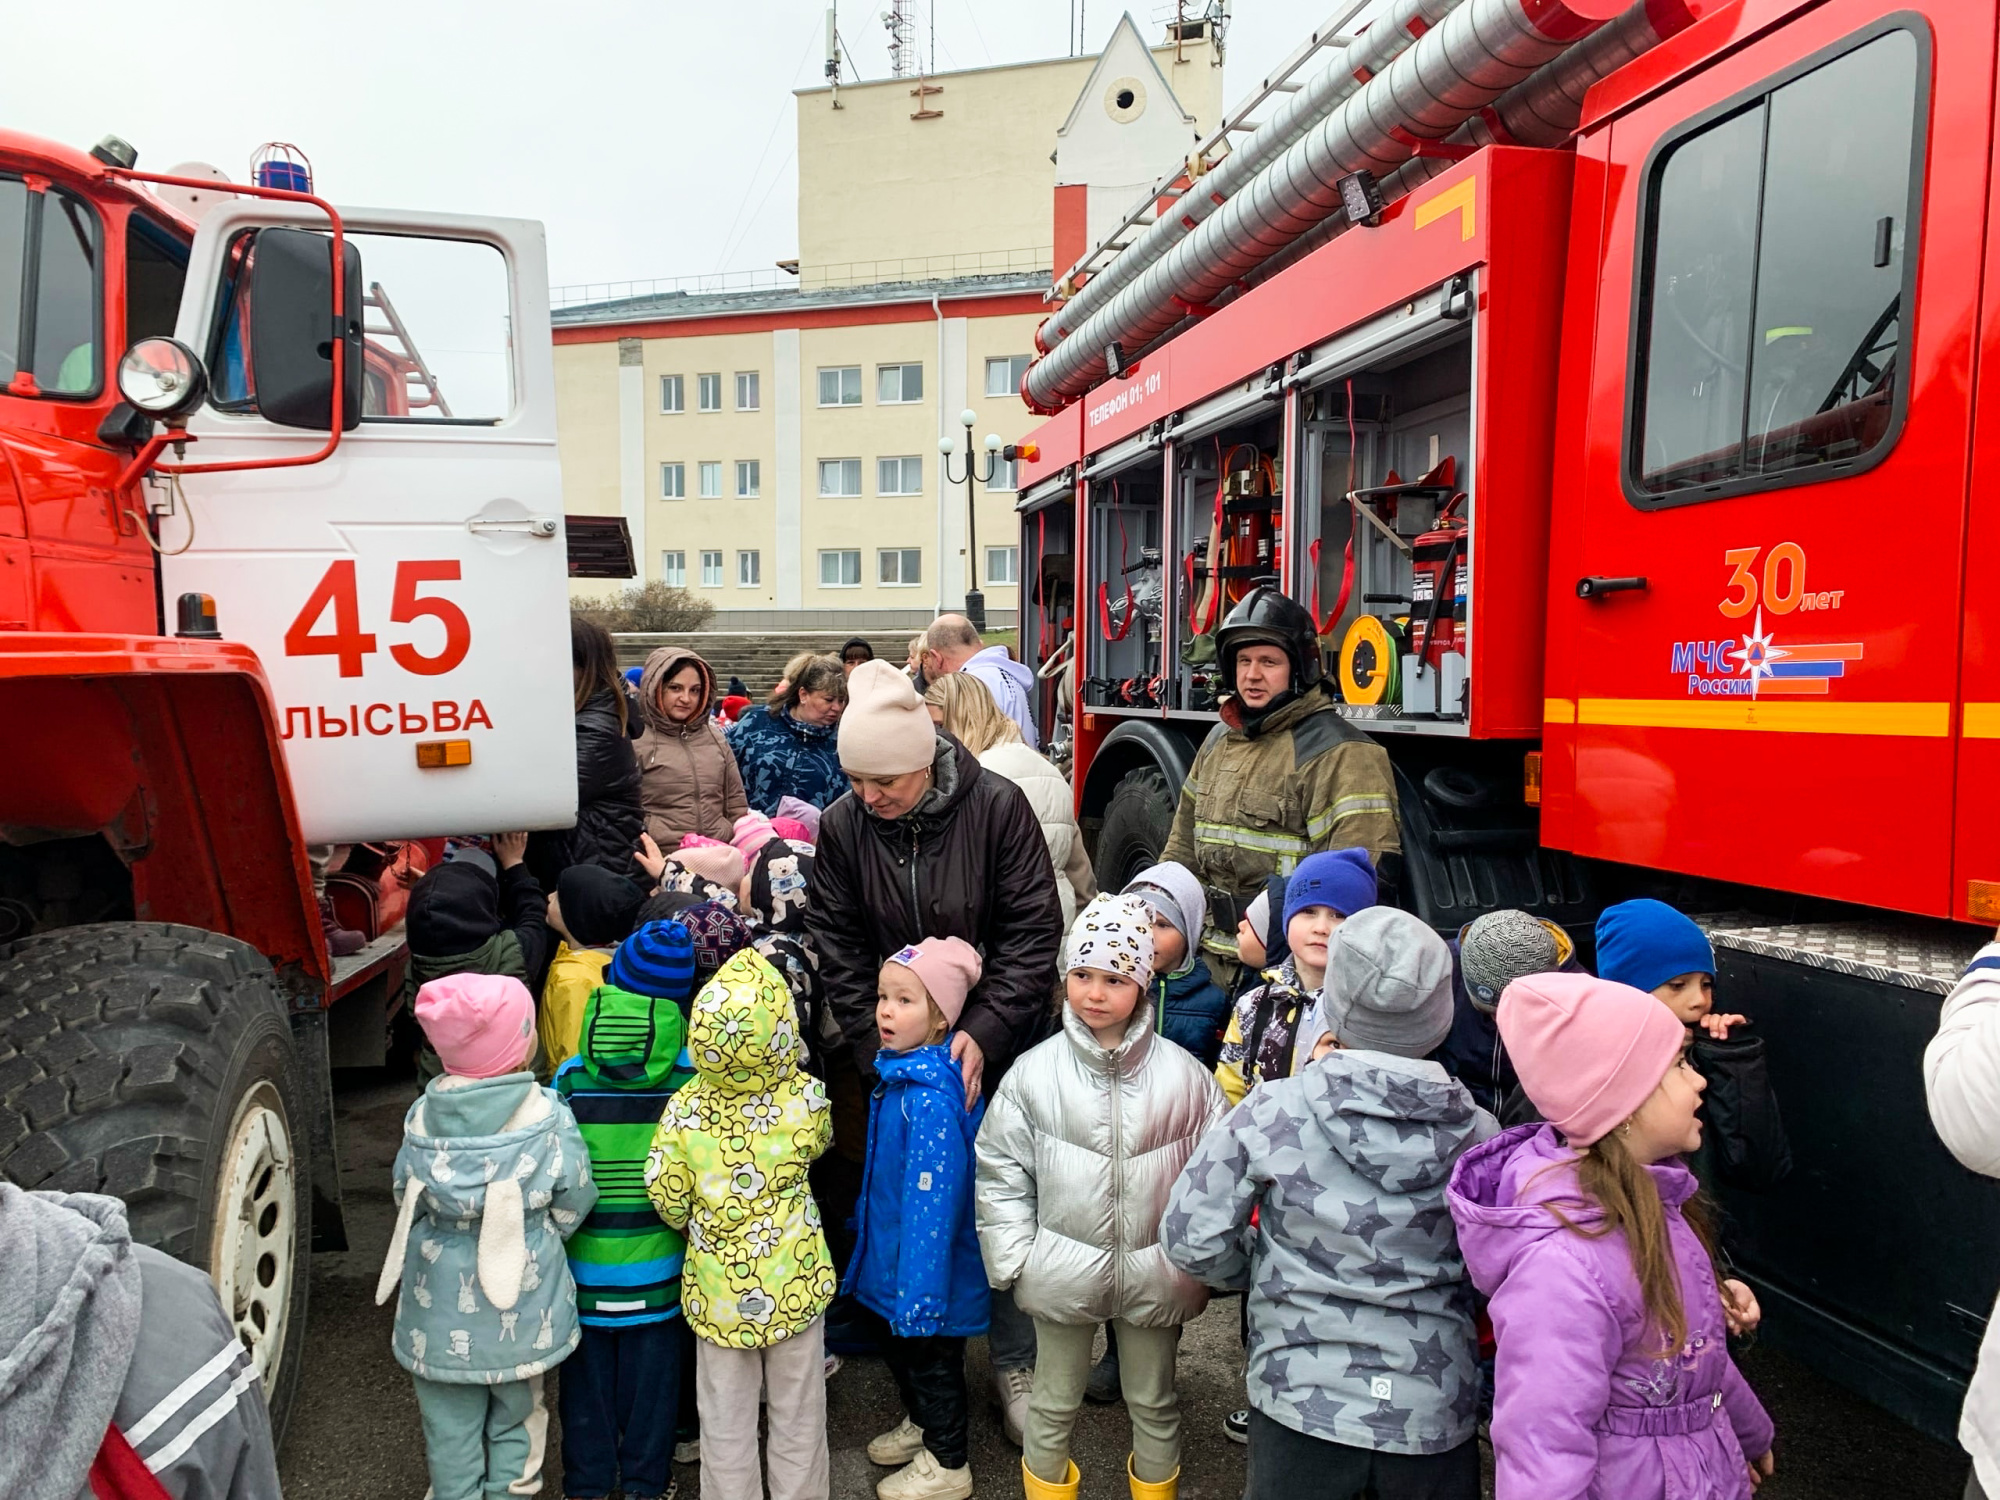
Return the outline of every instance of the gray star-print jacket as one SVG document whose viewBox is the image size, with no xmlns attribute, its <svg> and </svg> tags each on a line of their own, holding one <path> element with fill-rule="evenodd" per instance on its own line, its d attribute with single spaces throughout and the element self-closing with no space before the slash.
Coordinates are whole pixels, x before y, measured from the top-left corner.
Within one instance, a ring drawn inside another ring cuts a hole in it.
<svg viewBox="0 0 2000 1500">
<path fill-rule="evenodd" d="M 1446 1184 L 1459 1154 L 1497 1132 L 1497 1124 L 1438 1064 L 1373 1052 L 1337 1051 L 1290 1077 L 1265 1082 L 1211 1131 L 1175 1182 L 1161 1229 L 1162 1244 L 1173 1263 L 1217 1290 L 1247 1290 L 1249 1323 L 1248 1389 L 1251 1403 L 1269 1418 L 1306 1435 L 1354 1447 L 1406 1454 L 1446 1452 L 1473 1437 L 1478 1386 L 1472 1292 L 1446 1201 Z"/>
</svg>

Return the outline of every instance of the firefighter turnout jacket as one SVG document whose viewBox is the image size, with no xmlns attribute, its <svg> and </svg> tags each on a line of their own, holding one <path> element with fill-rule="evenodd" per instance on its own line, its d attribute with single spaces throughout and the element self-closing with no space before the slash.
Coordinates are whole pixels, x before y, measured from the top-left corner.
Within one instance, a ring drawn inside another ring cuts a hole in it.
<svg viewBox="0 0 2000 1500">
<path fill-rule="evenodd" d="M 1325 849 L 1363 847 L 1378 864 L 1384 852 L 1401 851 L 1392 765 L 1381 746 L 1347 723 L 1322 685 L 1315 684 L 1293 701 L 1246 725 L 1239 704 L 1230 702 L 1198 752 L 1182 791 L 1163 858 L 1188 866 L 1210 893 L 1209 921 L 1203 947 L 1234 965 L 1237 918 L 1273 873 L 1289 874 L 1306 855 Z"/>
</svg>

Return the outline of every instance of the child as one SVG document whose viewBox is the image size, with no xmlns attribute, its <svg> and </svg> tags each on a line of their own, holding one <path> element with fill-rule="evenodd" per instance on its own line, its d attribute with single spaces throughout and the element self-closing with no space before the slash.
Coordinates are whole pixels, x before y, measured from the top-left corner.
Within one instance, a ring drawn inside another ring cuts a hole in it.
<svg viewBox="0 0 2000 1500">
<path fill-rule="evenodd" d="M 444 1070 L 409 1110 L 392 1178 L 399 1211 L 375 1295 L 379 1306 L 400 1283 L 392 1351 L 414 1377 L 434 1500 L 539 1492 L 547 1422 L 542 1376 L 578 1345 L 576 1293 L 562 1248 L 598 1197 L 582 1139 L 567 1106 L 526 1069 L 536 1046 L 533 1000 L 518 978 L 466 973 L 428 981 L 417 993 L 415 1015 Z"/>
<path fill-rule="evenodd" d="M 411 890 L 405 918 L 409 954 L 404 993 L 406 1004 L 424 983 L 452 974 L 509 975 L 536 993 L 543 983 L 547 947 L 546 900 L 538 882 L 523 862 L 527 835 L 514 833 L 494 836 L 492 856 L 475 847 L 459 847 L 452 856 L 422 875 Z M 437 1076 L 437 1059 L 427 1044 L 419 1061 L 425 1078 Z"/>
<path fill-rule="evenodd" d="M 1791 1170 L 1791 1154 L 1769 1078 L 1763 1039 L 1752 1036 L 1731 1037 L 1732 1029 L 1749 1025 L 1745 1015 L 1714 1013 L 1714 953 L 1706 933 L 1677 909 L 1656 900 L 1638 899 L 1611 906 L 1600 915 L 1596 928 L 1599 977 L 1650 992 L 1689 1030 L 1692 1063 L 1708 1084 L 1703 1110 L 1708 1127 L 1703 1147 L 1689 1165 L 1705 1183 L 1714 1175 L 1730 1185 L 1754 1191 L 1770 1189 Z"/>
<path fill-rule="evenodd" d="M 752 925 L 751 944 L 779 973 L 793 997 L 808 1054 L 806 1066 L 816 1077 L 825 1078 L 827 1053 L 843 1045 L 839 1029 L 825 1005 L 818 955 L 807 935 L 805 922 L 816 849 L 811 843 L 773 836 L 762 843 L 752 856 L 739 892 L 739 911 Z"/>
<path fill-rule="evenodd" d="M 679 1308 L 685 1237 L 661 1222 L 647 1199 L 643 1173 L 657 1123 L 668 1101 L 694 1075 L 683 1045 L 683 1006 L 692 992 L 695 950 L 687 929 L 677 922 L 645 925 L 623 941 L 610 963 L 618 981 L 594 988 L 583 1011 L 578 1053 L 556 1073 L 554 1088 L 574 1112 L 599 1188 L 598 1205 L 568 1242 L 569 1263 L 576 1287 L 581 1344 L 559 1383 L 565 1493 L 577 1497 L 604 1497 L 619 1489 L 630 1500 L 655 1500 L 667 1492 L 681 1386 L 694 1350 Z"/>
<path fill-rule="evenodd" d="M 1472 1280 L 1488 1297 L 1498 1348 L 1493 1424 L 1497 1500 L 1673 1494 L 1688 1500 L 1740 1500 L 1772 1472 L 1772 1423 L 1728 1356 L 1728 1322 L 1707 1237 L 1686 1211 L 1696 1181 L 1678 1158 L 1699 1146 L 1702 1081 L 1686 1061 L 1686 1034 L 1676 1017 L 1641 990 L 1580 974 L 1540 974 L 1513 982 L 1502 995 L 1497 1021 L 1524 1087 L 1548 1123 L 1515 1127 L 1465 1153 L 1452 1173 L 1449 1203 Z"/>
<path fill-rule="evenodd" d="M 1213 1074 L 1231 1105 L 1238 1103 L 1258 1082 L 1291 1074 L 1297 1057 L 1307 1057 L 1324 1026 L 1314 1019 L 1315 998 L 1323 982 L 1329 943 L 1349 914 L 1376 904 L 1377 879 L 1365 850 L 1347 849 L 1315 854 L 1302 861 L 1287 879 L 1284 903 L 1277 927 L 1285 933 L 1288 957 L 1236 1002 Z"/>
<path fill-rule="evenodd" d="M 1238 924 L 1236 939 L 1238 961 L 1244 975 L 1253 980 L 1264 968 L 1280 966 L 1289 952 L 1281 926 L 1274 930 L 1271 923 L 1273 909 L 1282 914 L 1287 878 L 1280 873 L 1268 877 L 1266 885 L 1245 908 Z"/>
<path fill-rule="evenodd" d="M 1199 1057 L 1210 1070 L 1216 1065 L 1230 1007 L 1226 993 L 1215 982 L 1198 948 L 1207 918 L 1206 896 L 1198 879 L 1183 865 L 1167 861 L 1142 870 L 1123 890 L 1140 898 L 1151 912 L 1154 947 L 1154 983 L 1151 998 L 1156 1033 Z"/>
<path fill-rule="evenodd" d="M 1245 1291 L 1251 1330 L 1248 1500 L 1424 1496 L 1429 1500 L 1478 1500 L 1480 1476 L 1474 1429 L 1478 1376 L 1471 1293 L 1444 1199 L 1451 1166 L 1466 1148 L 1495 1134 L 1498 1126 L 1436 1062 L 1424 1061 L 1452 1024 L 1451 954 L 1422 920 L 1390 907 L 1357 912 L 1342 928 L 1324 990 L 1328 1023 L 1321 1055 L 1288 1077 L 1267 1081 L 1206 1138 L 1175 1184 L 1162 1227 L 1162 1243 L 1174 1264 L 1216 1289 Z"/>
<path fill-rule="evenodd" d="M 639 885 L 596 865 L 572 865 L 562 872 L 548 900 L 546 921 L 560 937 L 542 991 L 538 1028 L 545 1066 L 554 1073 L 576 1052 L 584 1008 L 592 991 L 598 986 L 618 944 L 634 929 L 636 913 L 646 897 Z"/>
<path fill-rule="evenodd" d="M 807 1166 L 829 1145 L 830 1112 L 823 1086 L 800 1070 L 800 1043 L 791 1000 L 775 971 L 754 952 L 736 951 L 698 993 L 691 1011 L 688 1045 L 697 1076 L 666 1106 L 645 1169 L 648 1195 L 663 1221 L 688 1233 L 681 1308 L 698 1340 L 696 1370 L 705 1500 L 762 1500 L 758 1455 L 758 1393 L 765 1392 L 770 1493 L 777 1500 L 826 1500 L 829 1484 L 822 1318 L 837 1281 L 807 1182 Z"/>
<path fill-rule="evenodd" d="M 870 1442 L 867 1455 L 879 1465 L 907 1465 L 877 1484 L 880 1500 L 965 1500 L 973 1491 L 968 1448 L 968 1396 L 964 1370 L 965 1339 L 986 1332 L 990 1299 L 973 1221 L 974 1142 L 984 1111 L 983 1101 L 966 1110 L 962 1073 L 949 1052 L 950 1032 L 983 968 L 976 950 L 959 938 L 927 938 L 890 956 L 880 971 L 876 1014 L 881 1047 L 875 1059 L 879 1084 L 871 1099 L 857 1240 L 842 1288 L 890 1324 L 883 1351 L 907 1413 L 901 1424 Z"/>
<path fill-rule="evenodd" d="M 1451 1030 L 1436 1058 L 1451 1076 L 1464 1083 L 1480 1107 L 1497 1114 L 1518 1082 L 1494 1021 L 1500 995 L 1513 980 L 1535 973 L 1561 971 L 1580 972 L 1573 942 L 1561 926 L 1518 910 L 1499 910 L 1485 913 L 1463 927 L 1451 944 L 1454 965 L 1454 1018 Z"/>
<path fill-rule="evenodd" d="M 1075 1500 L 1080 1476 L 1070 1457 L 1070 1436 L 1086 1384 L 1096 1324 L 1116 1320 L 1122 1389 L 1134 1433 L 1127 1477 L 1135 1500 L 1175 1500 L 1179 1478 L 1180 1428 L 1174 1374 L 1179 1327 L 1204 1310 L 1208 1291 L 1165 1260 L 1157 1229 L 1172 1181 L 1224 1107 L 1221 1095 L 1199 1061 L 1179 1047 L 1158 1045 L 1144 994 L 1152 974 L 1151 914 L 1136 896 L 1100 894 L 1078 915 L 1066 941 L 1063 1031 L 1018 1058 L 998 1089 L 977 1142 L 976 1221 L 990 1285 L 1013 1290 L 1018 1307 L 1034 1319 L 1038 1351 L 1023 1443 L 1023 1479 L 1029 1500 Z"/>
</svg>

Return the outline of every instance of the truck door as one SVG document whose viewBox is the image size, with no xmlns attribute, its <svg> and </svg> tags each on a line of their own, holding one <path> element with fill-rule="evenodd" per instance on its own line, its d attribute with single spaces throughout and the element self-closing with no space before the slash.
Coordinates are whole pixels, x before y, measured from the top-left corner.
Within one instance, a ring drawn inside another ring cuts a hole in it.
<svg viewBox="0 0 2000 1500">
<path fill-rule="evenodd" d="M 152 489 L 154 507 L 173 506 L 161 523 L 163 589 L 169 621 L 182 592 L 212 595 L 223 636 L 254 646 L 272 683 L 305 839 L 335 841 L 563 826 L 573 821 L 576 799 L 566 585 L 543 230 L 532 222 L 358 210 L 343 218 L 360 263 L 364 323 L 361 416 L 324 463 L 194 475 Z M 219 205 L 201 222 L 175 336 L 201 354 L 210 371 L 210 397 L 189 420 L 188 463 L 280 457 L 317 451 L 326 434 L 273 423 L 258 413 L 252 336 L 257 315 L 244 262 L 256 230 L 276 223 L 320 232 L 326 220 L 309 209 L 244 201 Z"/>
<path fill-rule="evenodd" d="M 1947 911 L 1971 328 L 1983 214 L 1967 210 L 1986 180 L 1993 7 L 1939 6 L 1928 19 L 1872 0 L 1847 0 L 1811 10 L 1617 119 L 1585 146 L 1605 163 L 1579 179 L 1605 183 L 1581 480 L 1558 505 L 1551 591 L 1550 739 L 1573 794 L 1550 799 L 1550 841 L 1586 855 L 1935 915 Z"/>
</svg>

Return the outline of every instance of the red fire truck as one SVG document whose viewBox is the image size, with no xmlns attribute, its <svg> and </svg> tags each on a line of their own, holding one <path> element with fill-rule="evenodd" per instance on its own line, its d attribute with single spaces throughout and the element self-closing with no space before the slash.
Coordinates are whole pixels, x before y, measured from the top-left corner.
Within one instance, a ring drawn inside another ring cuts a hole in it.
<svg viewBox="0 0 2000 1500">
<path fill-rule="evenodd" d="M 1255 575 L 1269 573 L 1314 614 L 1342 712 L 1385 745 L 1396 767 L 1402 826 L 1401 901 L 1448 933 L 1482 911 L 1513 905 L 1568 923 L 1582 939 L 1607 901 L 1654 893 L 1703 914 L 1719 953 L 1722 994 L 1765 1037 L 1797 1167 L 1769 1193 L 1725 1195 L 1731 1253 L 1759 1287 L 1769 1340 L 1790 1345 L 1908 1419 L 1948 1434 L 2000 1276 L 2000 1189 L 1956 1166 L 1929 1130 L 1919 1061 L 1943 993 L 2000 909 L 2000 597 L 1978 582 L 2000 515 L 1984 502 L 2000 442 L 2000 213 L 1996 213 L 1996 8 L 1987 0 L 1654 0 L 1646 5 L 1466 0 L 1393 5 L 1268 124 L 1156 189 L 1155 208 L 1062 276 L 1022 393 L 1051 416 L 1022 449 L 1023 659 L 1044 665 L 1044 739 L 1071 745 L 1078 805 L 1107 886 L 1154 857 L 1215 704 L 1213 628 Z"/>
<path fill-rule="evenodd" d="M 311 1249 L 344 1248 L 329 1069 L 380 1062 L 405 956 L 372 841 L 569 824 L 575 804 L 566 578 L 542 229 L 526 221 L 331 207 L 295 172 L 240 185 L 209 171 L 140 172 L 126 143 L 109 138 L 89 153 L 0 130 L 0 1174 L 24 1187 L 112 1193 L 126 1200 L 135 1234 L 209 1270 L 283 1423 L 300 1369 Z M 374 939 L 356 955 L 329 959 L 309 856 L 345 843 L 357 851 L 331 882 L 344 919 Z"/>
</svg>

